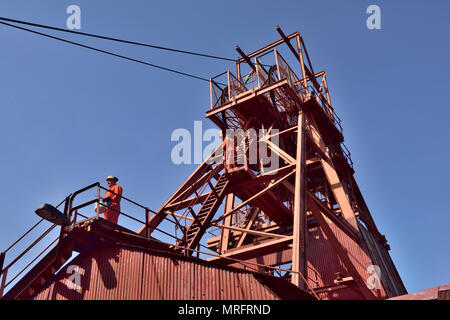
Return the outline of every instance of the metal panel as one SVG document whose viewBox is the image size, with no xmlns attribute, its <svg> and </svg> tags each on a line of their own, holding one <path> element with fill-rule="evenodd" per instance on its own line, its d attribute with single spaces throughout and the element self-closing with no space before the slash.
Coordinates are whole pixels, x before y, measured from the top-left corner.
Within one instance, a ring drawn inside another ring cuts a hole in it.
<svg viewBox="0 0 450 320">
<path fill-rule="evenodd" d="M 308 246 L 307 250 L 308 254 L 308 273 L 309 285 L 313 288 L 333 285 L 336 278 L 336 273 L 340 272 L 344 277 L 349 275 L 339 259 L 337 254 L 321 229 L 318 227 L 309 229 Z M 364 244 L 358 244 L 348 236 L 329 220 L 330 226 L 338 240 L 347 252 L 356 269 L 363 280 L 366 281 L 370 275 L 366 271 L 368 266 L 374 264 L 366 251 Z M 333 292 L 323 293 L 319 296 L 323 299 L 363 299 L 360 293 L 352 288 L 333 290 Z M 382 284 L 381 288 L 372 290 L 373 294 L 378 298 L 383 299 L 388 297 Z"/>
<path fill-rule="evenodd" d="M 417 292 L 399 296 L 392 298 L 388 299 L 391 300 L 435 300 L 444 298 L 446 295 L 448 298 L 448 290 L 450 290 L 450 283 L 449 285 L 445 285 L 431 288 L 427 289 Z"/>
<path fill-rule="evenodd" d="M 247 268 L 251 268 L 253 264 L 257 264 L 270 266 L 274 266 L 281 265 L 291 262 L 292 258 L 292 249 L 286 249 L 277 252 L 259 256 L 254 258 L 243 260 L 243 262 L 248 263 Z M 242 268 L 243 264 L 240 262 L 236 262 L 229 265 L 238 268 Z M 253 268 L 256 270 L 259 268 L 255 265 Z"/>
<path fill-rule="evenodd" d="M 366 246 L 374 263 L 380 267 L 380 278 L 390 298 L 391 297 L 397 296 L 405 292 L 403 285 L 401 281 L 393 270 L 390 264 L 390 259 L 387 257 L 389 254 L 385 248 L 383 248 L 370 232 L 360 223 L 358 221 L 358 226 L 365 241 Z"/>
<path fill-rule="evenodd" d="M 450 300 L 450 289 L 446 289 L 448 290 L 439 290 L 438 293 L 438 300 Z"/>
<path fill-rule="evenodd" d="M 107 300 L 134 299 L 158 299 L 171 300 L 186 299 L 203 300 L 207 299 L 216 300 L 228 299 L 232 300 L 243 299 L 274 300 L 293 296 L 300 291 L 287 281 L 264 275 L 260 275 L 229 267 L 222 267 L 194 258 L 189 258 L 169 253 L 158 252 L 137 248 L 121 246 L 102 246 L 92 252 L 79 255 L 66 266 L 32 298 L 39 300 L 52 299 L 84 300 L 103 299 Z M 74 277 L 73 266 L 77 266 L 80 274 L 80 289 L 70 288 L 70 283 L 74 283 Z M 282 288 L 284 293 L 278 294 Z M 279 281 L 284 281 L 281 286 Z M 293 295 L 288 291 L 293 290 Z"/>
</svg>

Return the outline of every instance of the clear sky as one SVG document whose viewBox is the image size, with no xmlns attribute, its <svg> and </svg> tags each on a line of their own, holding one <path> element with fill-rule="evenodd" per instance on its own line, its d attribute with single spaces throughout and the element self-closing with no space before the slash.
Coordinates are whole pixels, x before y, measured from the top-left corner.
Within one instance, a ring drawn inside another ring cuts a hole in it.
<svg viewBox="0 0 450 320">
<path fill-rule="evenodd" d="M 1 0 L 0 16 L 66 28 L 67 6 L 75 4 L 81 7 L 81 31 L 235 58 L 235 44 L 248 53 L 279 38 L 274 26 L 280 25 L 287 34 L 298 30 L 304 38 L 316 71 L 326 70 L 333 105 L 343 121 L 345 143 L 352 153 L 357 181 L 381 233 L 385 234 L 392 249 L 390 253 L 409 292 L 450 283 L 448 183 L 450 177 L 449 112 L 450 2 L 446 0 L 420 1 L 335 1 L 129 1 Z M 38 220 L 33 210 L 43 202 L 57 204 L 69 193 L 112 174 L 118 176 L 125 195 L 156 210 L 196 167 L 171 163 L 171 133 L 178 128 L 193 130 L 194 120 L 203 120 L 203 129 L 215 127 L 203 117 L 209 106 L 209 83 L 165 72 L 0 25 L 0 178 L 1 219 L 0 228 L 0 251 Z M 53 34 L 207 78 L 234 67 L 231 62 L 212 60 L 54 33 Z M 369 30 L 366 26 L 366 7 L 375 3 L 381 7 L 381 30 Z"/>
</svg>

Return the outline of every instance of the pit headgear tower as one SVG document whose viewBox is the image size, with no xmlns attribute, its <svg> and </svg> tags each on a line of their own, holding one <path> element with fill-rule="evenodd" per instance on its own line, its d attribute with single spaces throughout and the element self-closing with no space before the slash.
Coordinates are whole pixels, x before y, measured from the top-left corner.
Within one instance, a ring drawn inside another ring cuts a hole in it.
<svg viewBox="0 0 450 320">
<path fill-rule="evenodd" d="M 314 71 L 303 40 L 298 32 L 287 35 L 277 26 L 281 39 L 249 54 L 236 47 L 241 57 L 236 63 L 236 76 L 229 70 L 210 80 L 211 109 L 205 113 L 222 131 L 223 143 L 192 174 L 164 204 L 150 220 L 150 233 L 169 215 L 178 221 L 182 237 L 175 244 L 185 255 L 192 255 L 205 245 L 220 255 L 206 259 L 219 264 L 251 269 L 284 277 L 303 289 L 313 291 L 323 299 L 381 299 L 402 294 L 406 291 L 388 252 L 389 247 L 384 236 L 379 232 L 355 180 L 352 160 L 344 143 L 341 122 L 332 106 L 325 71 Z M 298 74 L 291 68 L 279 51 L 281 46 L 290 50 L 293 55 Z M 220 233 L 206 239 L 214 230 Z"/>
</svg>

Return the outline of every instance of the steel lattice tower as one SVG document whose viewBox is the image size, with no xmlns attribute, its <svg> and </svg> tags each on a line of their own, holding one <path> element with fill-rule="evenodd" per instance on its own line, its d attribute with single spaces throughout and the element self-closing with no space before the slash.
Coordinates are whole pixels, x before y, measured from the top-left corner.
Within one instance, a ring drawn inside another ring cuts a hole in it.
<svg viewBox="0 0 450 320">
<path fill-rule="evenodd" d="M 385 238 L 378 230 L 355 180 L 350 153 L 343 143 L 344 139 L 340 120 L 332 107 L 325 72 L 315 72 L 303 40 L 298 32 L 286 36 L 277 26 L 281 39 L 249 54 L 236 47 L 241 57 L 236 63 L 236 77 L 230 70 L 210 80 L 211 108 L 205 115 L 223 131 L 223 144 L 204 161 L 163 205 L 150 220 L 150 233 L 169 215 L 179 220 L 182 238 L 174 245 L 187 255 L 192 255 L 206 236 L 206 231 L 212 227 L 220 229 L 220 234 L 207 240 L 208 247 L 220 255 L 206 260 L 220 264 L 247 268 L 284 277 L 303 289 L 313 290 L 323 298 L 354 298 L 377 299 L 396 296 L 406 291 L 388 252 L 389 247 Z M 301 74 L 297 75 L 277 50 L 279 46 L 287 46 L 300 66 Z M 272 156 L 276 156 L 280 164 L 269 172 L 258 150 L 264 146 Z M 367 283 L 378 279 L 379 285 L 370 290 Z M 251 70 L 248 74 L 241 74 L 244 68 Z M 377 268 L 377 279 L 371 278 Z"/>
</svg>

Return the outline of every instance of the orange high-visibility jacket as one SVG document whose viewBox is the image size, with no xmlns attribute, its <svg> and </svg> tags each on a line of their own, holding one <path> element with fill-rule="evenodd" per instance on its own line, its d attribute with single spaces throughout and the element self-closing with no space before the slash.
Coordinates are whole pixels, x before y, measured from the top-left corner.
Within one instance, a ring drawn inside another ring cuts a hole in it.
<svg viewBox="0 0 450 320">
<path fill-rule="evenodd" d="M 120 203 L 122 192 L 122 187 L 116 184 L 116 185 L 111 186 L 109 190 L 111 190 L 105 193 L 104 198 L 105 198 L 109 197 L 111 200 L 111 207 L 119 207 L 120 209 Z"/>
<path fill-rule="evenodd" d="M 122 187 L 118 185 L 114 185 L 110 187 L 109 191 L 105 192 L 104 198 L 108 198 L 107 197 L 111 198 L 111 202 L 110 207 L 106 209 L 104 213 L 104 217 L 106 220 L 111 222 L 117 224 L 119 215 L 120 213 L 120 203 L 122 192 Z"/>
</svg>

